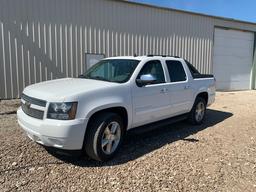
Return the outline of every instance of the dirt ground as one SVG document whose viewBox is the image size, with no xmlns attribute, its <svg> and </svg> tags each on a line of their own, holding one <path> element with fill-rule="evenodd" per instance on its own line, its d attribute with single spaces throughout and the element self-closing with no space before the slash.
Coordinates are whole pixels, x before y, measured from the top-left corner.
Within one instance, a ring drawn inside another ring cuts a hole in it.
<svg viewBox="0 0 256 192">
<path fill-rule="evenodd" d="M 256 191 L 256 91 L 245 91 L 241 92 L 217 92 L 216 102 L 209 108 L 204 125 L 198 126 L 191 126 L 185 122 L 181 122 L 149 132 L 142 134 L 132 134 L 128 135 L 122 148 L 115 159 L 106 163 L 101 163 L 85 158 L 71 158 L 50 154 L 41 146 L 29 140 L 18 126 L 15 111 L 18 105 L 18 100 L 0 101 L 0 191 L 117 191 L 235 191 Z"/>
</svg>

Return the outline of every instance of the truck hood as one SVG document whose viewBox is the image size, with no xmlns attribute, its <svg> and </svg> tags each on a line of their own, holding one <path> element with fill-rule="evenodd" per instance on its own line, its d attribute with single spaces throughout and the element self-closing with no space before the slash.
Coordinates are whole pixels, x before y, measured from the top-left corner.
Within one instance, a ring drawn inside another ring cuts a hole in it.
<svg viewBox="0 0 256 192">
<path fill-rule="evenodd" d="M 69 97 L 74 96 L 76 96 L 83 93 L 88 92 L 94 91 L 100 89 L 104 89 L 110 87 L 116 86 L 119 84 L 115 83 L 97 80 L 88 79 L 80 78 L 64 78 L 62 79 L 52 80 L 39 83 L 31 85 L 25 88 L 23 92 L 25 94 L 32 97 L 49 101 L 49 100 L 53 100 L 64 101 Z"/>
</svg>

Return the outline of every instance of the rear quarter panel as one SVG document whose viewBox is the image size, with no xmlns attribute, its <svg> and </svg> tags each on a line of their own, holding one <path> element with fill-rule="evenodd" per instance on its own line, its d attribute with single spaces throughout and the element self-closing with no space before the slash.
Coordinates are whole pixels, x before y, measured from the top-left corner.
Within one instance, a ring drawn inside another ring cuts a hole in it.
<svg viewBox="0 0 256 192">
<path fill-rule="evenodd" d="M 207 105 L 209 106 L 210 105 L 214 102 L 215 98 L 215 90 L 216 90 L 215 86 L 215 82 L 214 78 L 202 78 L 198 79 L 194 79 L 192 84 L 195 89 L 194 96 L 194 101 L 198 94 L 199 94 L 203 92 L 207 92 L 208 94 L 208 101 Z"/>
</svg>

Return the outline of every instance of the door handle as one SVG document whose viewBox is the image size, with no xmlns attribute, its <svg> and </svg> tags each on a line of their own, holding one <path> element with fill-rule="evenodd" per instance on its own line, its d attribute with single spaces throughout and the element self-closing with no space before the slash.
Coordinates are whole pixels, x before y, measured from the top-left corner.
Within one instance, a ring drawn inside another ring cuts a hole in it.
<svg viewBox="0 0 256 192">
<path fill-rule="evenodd" d="M 168 89 L 166 88 L 164 88 L 160 90 L 160 93 L 164 93 L 168 92 Z"/>
<path fill-rule="evenodd" d="M 191 87 L 189 85 L 185 85 L 184 88 L 185 89 L 189 89 Z"/>
</svg>

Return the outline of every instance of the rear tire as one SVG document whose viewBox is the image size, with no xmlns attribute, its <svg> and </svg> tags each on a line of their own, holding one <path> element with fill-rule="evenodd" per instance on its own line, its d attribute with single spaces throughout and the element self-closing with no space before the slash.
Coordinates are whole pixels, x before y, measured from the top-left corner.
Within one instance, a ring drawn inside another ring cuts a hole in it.
<svg viewBox="0 0 256 192">
<path fill-rule="evenodd" d="M 90 120 L 86 133 L 84 141 L 84 149 L 88 156 L 92 158 L 93 159 L 100 161 L 106 161 L 114 157 L 120 147 L 121 143 L 122 143 L 125 131 L 123 122 L 122 118 L 118 115 L 114 113 L 106 112 L 104 112 L 97 115 Z"/>
<path fill-rule="evenodd" d="M 188 121 L 192 124 L 195 125 L 199 125 L 203 123 L 205 117 L 206 109 L 206 103 L 205 99 L 201 98 L 202 97 L 197 97 L 193 106 L 193 107 L 190 112 L 188 117 Z"/>
</svg>

